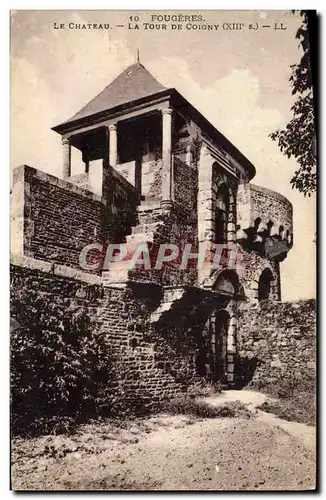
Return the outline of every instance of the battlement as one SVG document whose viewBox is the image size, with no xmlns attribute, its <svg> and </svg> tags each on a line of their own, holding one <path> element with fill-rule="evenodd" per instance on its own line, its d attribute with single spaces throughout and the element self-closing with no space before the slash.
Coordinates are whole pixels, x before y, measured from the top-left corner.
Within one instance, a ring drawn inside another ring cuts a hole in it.
<svg viewBox="0 0 326 500">
<path fill-rule="evenodd" d="M 276 192 L 266 188 L 251 184 L 241 184 L 238 189 L 237 202 L 237 240 L 243 245 L 257 249 L 261 249 L 263 253 L 272 255 L 273 254 L 284 257 L 293 245 L 293 211 L 291 203 L 283 196 Z M 278 246 L 279 251 L 276 250 Z"/>
</svg>

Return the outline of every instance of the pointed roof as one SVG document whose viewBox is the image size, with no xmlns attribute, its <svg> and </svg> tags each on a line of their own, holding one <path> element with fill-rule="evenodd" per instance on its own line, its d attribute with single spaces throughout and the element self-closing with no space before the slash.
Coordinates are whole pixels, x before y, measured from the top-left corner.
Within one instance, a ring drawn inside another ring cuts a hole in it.
<svg viewBox="0 0 326 500">
<path fill-rule="evenodd" d="M 100 93 L 87 104 L 77 113 L 64 123 L 72 122 L 124 104 L 164 91 L 166 88 L 157 81 L 141 63 L 137 62 L 127 68 L 119 75 Z"/>
<path fill-rule="evenodd" d="M 180 109 L 184 109 L 189 116 L 213 139 L 223 147 L 232 156 L 247 169 L 251 179 L 255 174 L 255 168 L 248 159 L 195 108 L 174 88 L 167 88 L 160 84 L 138 60 L 136 63 L 128 67 L 119 75 L 100 93 L 87 104 L 76 114 L 66 121 L 56 126 L 52 127 L 53 130 L 62 135 L 73 128 L 80 127 L 82 123 L 88 122 L 89 117 L 95 115 L 106 116 L 106 112 L 115 113 L 118 108 L 128 106 L 132 107 L 138 101 L 150 101 L 158 97 L 164 97 L 172 101 L 172 105 Z"/>
</svg>

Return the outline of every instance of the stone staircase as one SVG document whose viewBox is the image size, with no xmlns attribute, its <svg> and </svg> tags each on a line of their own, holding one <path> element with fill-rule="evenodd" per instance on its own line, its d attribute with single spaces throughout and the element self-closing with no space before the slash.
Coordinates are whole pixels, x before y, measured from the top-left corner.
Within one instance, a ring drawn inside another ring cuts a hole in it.
<svg viewBox="0 0 326 500">
<path fill-rule="evenodd" d="M 160 220 L 159 201 L 146 199 L 141 201 L 141 203 L 137 208 L 137 218 L 139 223 L 135 226 L 131 227 L 131 233 L 125 236 L 128 254 L 132 255 L 138 246 L 144 242 L 149 250 L 154 242 L 155 236 L 159 227 L 164 223 Z M 102 272 L 103 286 L 107 286 L 119 288 L 125 287 L 130 276 L 131 267 L 130 264 L 130 259 L 110 263 L 109 269 Z"/>
</svg>

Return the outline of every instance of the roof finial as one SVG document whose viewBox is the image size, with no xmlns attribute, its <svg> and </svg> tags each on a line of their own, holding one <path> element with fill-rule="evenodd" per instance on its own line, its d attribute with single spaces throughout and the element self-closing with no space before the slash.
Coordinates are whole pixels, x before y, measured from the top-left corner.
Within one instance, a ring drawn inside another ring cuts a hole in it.
<svg viewBox="0 0 326 500">
<path fill-rule="evenodd" d="M 137 49 L 137 63 L 139 63 L 140 62 L 139 49 L 138 47 Z"/>
</svg>

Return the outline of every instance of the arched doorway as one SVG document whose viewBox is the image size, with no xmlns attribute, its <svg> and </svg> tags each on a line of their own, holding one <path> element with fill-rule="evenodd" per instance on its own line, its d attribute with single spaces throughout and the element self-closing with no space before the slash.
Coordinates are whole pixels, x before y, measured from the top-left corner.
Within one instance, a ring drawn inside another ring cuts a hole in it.
<svg viewBox="0 0 326 500">
<path fill-rule="evenodd" d="M 262 273 L 259 279 L 258 286 L 258 301 L 269 300 L 271 297 L 272 288 L 271 284 L 274 279 L 271 270 L 267 268 Z"/>
<path fill-rule="evenodd" d="M 210 380 L 230 384 L 234 383 L 234 369 L 236 353 L 236 341 L 237 319 L 236 314 L 237 302 L 243 298 L 243 290 L 241 286 L 236 272 L 232 270 L 221 270 L 212 274 L 206 284 L 207 288 L 212 292 L 207 307 L 209 307 L 209 315 L 201 332 L 200 341 L 198 342 L 197 371 L 198 375 L 203 376 Z"/>
<path fill-rule="evenodd" d="M 216 297 L 216 308 L 211 317 L 212 322 L 211 335 L 211 349 L 212 357 L 211 361 L 212 375 L 214 380 L 224 383 L 232 382 L 233 376 L 233 357 L 234 347 L 236 340 L 236 320 L 234 314 L 234 305 L 240 293 L 240 286 L 238 277 L 235 271 L 226 271 L 216 273 L 212 290 Z"/>
</svg>

